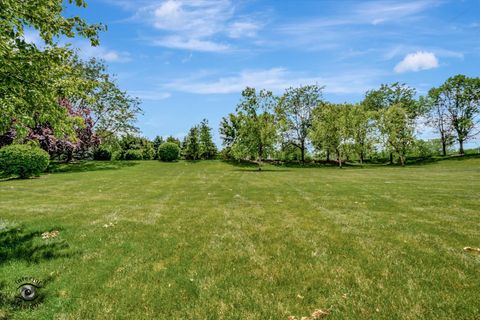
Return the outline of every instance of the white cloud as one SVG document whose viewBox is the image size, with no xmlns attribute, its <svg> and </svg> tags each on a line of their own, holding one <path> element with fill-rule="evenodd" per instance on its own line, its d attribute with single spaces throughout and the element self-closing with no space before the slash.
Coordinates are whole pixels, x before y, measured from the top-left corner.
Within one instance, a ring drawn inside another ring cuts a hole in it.
<svg viewBox="0 0 480 320">
<path fill-rule="evenodd" d="M 91 46 L 89 42 L 85 41 L 81 41 L 81 42 L 77 44 L 79 51 L 80 56 L 85 59 L 92 58 L 96 58 L 104 60 L 108 62 L 127 62 L 131 60 L 129 52 L 120 52 L 113 50 L 107 48 L 103 46 L 99 46 L 95 47 Z"/>
<path fill-rule="evenodd" d="M 392 21 L 401 20 L 415 16 L 420 13 L 429 9 L 441 2 L 434 0 L 416 0 L 414 1 L 377 1 L 362 3 L 355 11 L 355 15 L 361 20 L 376 25 Z"/>
<path fill-rule="evenodd" d="M 156 29 L 178 32 L 184 32 L 193 37 L 204 37 L 213 35 L 219 32 L 225 23 L 233 14 L 233 7 L 229 0 L 167 0 L 155 6 L 153 12 L 153 24 Z"/>
<path fill-rule="evenodd" d="M 229 27 L 227 32 L 229 37 L 233 38 L 252 37 L 256 36 L 257 32 L 260 28 L 260 25 L 252 22 L 246 21 L 240 22 L 242 21 L 236 21 L 238 22 L 233 22 Z"/>
<path fill-rule="evenodd" d="M 228 50 L 229 46 L 224 44 L 218 43 L 211 41 L 192 38 L 184 38 L 176 36 L 171 36 L 152 41 L 155 45 L 162 46 L 170 48 L 191 50 L 195 51 L 212 52 L 220 52 Z"/>
<path fill-rule="evenodd" d="M 422 51 L 418 51 L 416 52 L 407 54 L 404 59 L 397 64 L 394 69 L 395 72 L 400 73 L 411 71 L 417 72 L 417 71 L 430 69 L 437 68 L 439 64 L 437 59 L 434 53 L 430 52 Z"/>
<path fill-rule="evenodd" d="M 166 0 L 164 1 L 157 1 L 152 4 L 144 5 L 137 9 L 135 17 L 139 20 L 147 21 L 157 30 L 162 33 L 158 36 L 154 36 L 150 43 L 158 46 L 195 51 L 217 52 L 221 52 L 231 49 L 230 45 L 218 40 L 220 37 L 227 37 L 232 39 L 236 39 L 255 36 L 261 25 L 246 17 L 240 19 L 236 17 L 235 6 L 231 0 Z"/>
<path fill-rule="evenodd" d="M 311 84 L 325 85 L 325 92 L 330 93 L 363 93 L 368 89 L 376 86 L 373 81 L 377 74 L 377 70 L 350 72 L 343 74 L 337 74 L 333 76 L 322 77 L 289 71 L 284 68 L 269 68 L 271 69 L 251 70 L 245 70 L 240 73 L 214 79 L 203 76 L 196 76 L 195 78 L 177 79 L 163 85 L 165 89 L 198 94 L 224 94 L 241 92 L 246 86 L 265 89 L 278 93 L 289 87 Z"/>
</svg>

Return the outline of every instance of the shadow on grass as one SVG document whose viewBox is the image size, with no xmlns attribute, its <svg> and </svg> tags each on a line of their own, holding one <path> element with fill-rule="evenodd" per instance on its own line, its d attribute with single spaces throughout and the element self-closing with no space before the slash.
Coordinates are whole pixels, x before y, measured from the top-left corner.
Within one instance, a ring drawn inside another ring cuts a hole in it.
<svg viewBox="0 0 480 320">
<path fill-rule="evenodd" d="M 0 227 L 0 266 L 12 262 L 24 262 L 29 265 L 33 265 L 58 258 L 71 257 L 75 254 L 64 240 L 54 239 L 42 239 L 42 232 L 29 230 L 18 226 L 8 226 L 6 227 Z M 14 313 L 21 309 L 34 307 L 36 305 L 43 302 L 43 295 L 41 294 L 35 299 L 35 303 L 19 299 L 18 283 L 8 285 L 6 281 L 0 281 L 0 320 L 7 319 L 11 319 Z M 51 275 L 41 280 L 42 287 L 53 280 L 55 276 Z M 55 230 L 61 230 L 59 227 Z"/>
<path fill-rule="evenodd" d="M 460 161 L 470 159 L 480 159 L 480 155 L 476 154 L 467 154 L 463 155 L 458 155 L 438 156 L 430 157 L 408 158 L 407 161 L 407 165 L 425 165 L 446 161 Z"/>
<path fill-rule="evenodd" d="M 124 168 L 131 167 L 137 165 L 138 163 L 130 161 L 80 161 L 82 162 L 71 163 L 67 163 L 53 162 L 48 166 L 47 172 L 52 173 L 59 173 L 82 172 L 93 171 L 114 170 L 118 170 Z"/>
<path fill-rule="evenodd" d="M 9 227 L 4 229 L 0 229 L 0 265 L 4 264 L 11 261 L 23 261 L 30 264 L 35 264 L 42 261 L 65 257 L 71 257 L 74 253 L 70 250 L 69 246 L 65 241 L 54 239 L 49 239 L 45 240 L 41 238 L 42 231 L 30 231 L 20 227 Z"/>
<path fill-rule="evenodd" d="M 259 173 L 266 172 L 273 172 L 278 173 L 285 172 L 289 172 L 292 170 L 284 169 L 267 169 L 262 167 L 262 168 L 260 171 L 258 168 L 254 169 L 248 168 L 240 169 L 242 168 L 237 169 L 233 169 L 232 171 L 237 172 L 255 172 Z"/>
<path fill-rule="evenodd" d="M 228 164 L 237 168 L 231 171 L 242 172 L 259 172 L 257 173 L 266 172 L 288 172 L 291 170 L 279 169 L 271 169 L 265 166 L 266 164 L 267 166 L 271 163 L 265 162 L 259 167 L 258 163 L 251 161 L 242 160 L 238 161 L 230 160 L 224 160 L 223 162 Z"/>
</svg>

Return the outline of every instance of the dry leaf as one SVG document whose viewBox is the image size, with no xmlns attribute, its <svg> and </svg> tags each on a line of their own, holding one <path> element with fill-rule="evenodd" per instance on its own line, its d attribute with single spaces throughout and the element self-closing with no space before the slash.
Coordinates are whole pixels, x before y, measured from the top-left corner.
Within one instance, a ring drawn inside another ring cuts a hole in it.
<svg viewBox="0 0 480 320">
<path fill-rule="evenodd" d="M 318 309 L 314 311 L 311 316 L 314 319 L 320 319 L 329 315 L 331 313 L 327 310 Z"/>
<path fill-rule="evenodd" d="M 49 231 L 42 233 L 42 239 L 47 239 L 57 237 L 59 235 L 59 231 L 58 230 L 54 230 L 50 232 L 47 232 Z"/>
</svg>

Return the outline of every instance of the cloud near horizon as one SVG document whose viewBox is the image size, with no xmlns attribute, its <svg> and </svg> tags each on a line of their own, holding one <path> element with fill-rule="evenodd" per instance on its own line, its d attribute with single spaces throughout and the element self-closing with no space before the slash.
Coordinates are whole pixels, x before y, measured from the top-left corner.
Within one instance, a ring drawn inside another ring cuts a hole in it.
<svg viewBox="0 0 480 320">
<path fill-rule="evenodd" d="M 260 89 L 266 89 L 279 94 L 289 87 L 295 87 L 303 85 L 317 84 L 325 87 L 324 92 L 337 94 L 342 93 L 363 93 L 376 85 L 374 80 L 378 74 L 378 70 L 366 70 L 353 73 L 349 72 L 327 76 L 321 76 L 313 75 L 297 72 L 293 72 L 281 67 L 266 69 L 257 69 L 255 70 L 247 69 L 232 75 L 213 78 L 205 76 L 201 76 L 192 78 L 179 78 L 164 84 L 163 88 L 174 91 L 184 92 L 198 94 L 220 94 L 239 93 L 247 87 L 254 87 Z"/>
</svg>

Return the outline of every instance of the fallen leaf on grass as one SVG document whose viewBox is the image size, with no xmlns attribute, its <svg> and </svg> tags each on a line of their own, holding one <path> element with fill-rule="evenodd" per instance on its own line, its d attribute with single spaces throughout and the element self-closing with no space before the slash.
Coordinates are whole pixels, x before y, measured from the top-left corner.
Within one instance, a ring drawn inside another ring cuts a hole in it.
<svg viewBox="0 0 480 320">
<path fill-rule="evenodd" d="M 50 232 L 47 232 L 49 231 L 42 233 L 42 239 L 46 239 L 53 238 L 57 237 L 59 235 L 59 231 L 58 230 L 54 230 Z"/>
<path fill-rule="evenodd" d="M 108 223 L 110 224 L 104 224 L 103 227 L 105 228 L 114 227 L 112 226 L 116 225 L 117 222 L 113 223 L 113 222 Z"/>
<path fill-rule="evenodd" d="M 330 311 L 321 309 L 317 309 L 312 313 L 310 317 L 306 316 L 301 317 L 300 320 L 310 320 L 321 319 L 329 315 L 330 313 Z M 289 320 L 297 320 L 300 319 L 295 316 L 290 316 L 286 319 Z"/>
<path fill-rule="evenodd" d="M 320 319 L 329 315 L 331 313 L 327 310 L 318 309 L 314 311 L 311 316 L 312 319 Z"/>
<path fill-rule="evenodd" d="M 472 252 L 476 252 L 480 253 L 480 248 L 466 247 L 464 247 L 463 250 L 466 251 Z"/>
</svg>

